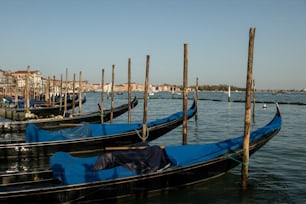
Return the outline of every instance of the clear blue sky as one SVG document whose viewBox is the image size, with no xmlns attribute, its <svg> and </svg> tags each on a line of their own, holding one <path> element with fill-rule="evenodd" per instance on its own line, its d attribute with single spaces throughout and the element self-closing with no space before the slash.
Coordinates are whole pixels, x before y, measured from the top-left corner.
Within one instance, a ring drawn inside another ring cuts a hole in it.
<svg viewBox="0 0 306 204">
<path fill-rule="evenodd" d="M 144 83 L 145 77 L 146 55 L 150 55 L 150 83 L 157 85 L 166 83 L 175 84 L 182 84 L 183 74 L 183 51 L 184 43 L 188 44 L 189 56 L 188 85 L 194 85 L 198 76 L 200 85 L 209 85 L 228 84 L 240 87 L 245 87 L 246 82 L 249 30 L 252 26 L 256 28 L 253 73 L 257 89 L 301 89 L 306 87 L 306 0 L 159 0 L 0 0 L 0 69 L 15 71 L 26 69 L 27 65 L 31 65 L 31 70 L 40 70 L 45 77 L 49 76 L 59 78 L 62 73 L 64 78 L 68 67 L 69 79 L 73 79 L 73 72 L 78 77 L 81 70 L 84 79 L 96 84 L 101 81 L 101 69 L 105 68 L 105 82 L 111 82 L 111 65 L 115 64 L 115 83 L 127 83 L 127 66 L 128 58 L 132 59 L 132 82 Z"/>
</svg>

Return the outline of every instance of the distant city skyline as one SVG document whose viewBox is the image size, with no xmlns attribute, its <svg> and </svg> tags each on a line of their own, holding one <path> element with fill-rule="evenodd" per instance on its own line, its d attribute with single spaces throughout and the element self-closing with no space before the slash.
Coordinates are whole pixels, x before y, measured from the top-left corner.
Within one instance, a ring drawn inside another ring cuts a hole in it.
<svg viewBox="0 0 306 204">
<path fill-rule="evenodd" d="M 82 0 L 47 0 L 43 1 L 35 0 L 0 0 L 0 26 L 2 27 L 0 35 L 0 69 L 13 71 L 26 70 L 27 65 L 31 66 L 31 70 L 40 70 L 43 76 L 47 76 L 59 78 L 61 74 L 65 75 L 66 69 L 70 80 L 81 71 L 84 79 L 92 83 L 101 83 L 101 69 L 105 68 L 105 82 L 111 82 L 111 75 L 112 65 L 115 64 L 115 84 L 127 83 L 127 76 L 128 58 L 131 58 L 131 80 L 136 83 L 144 83 L 145 77 L 146 55 L 150 55 L 150 63 L 149 80 L 151 84 L 182 84 L 183 78 L 183 45 L 188 43 L 188 82 L 189 86 L 195 85 L 197 77 L 200 85 L 212 85 L 227 84 L 239 87 L 245 87 L 246 81 L 249 28 L 256 27 L 254 54 L 253 75 L 257 89 L 298 90 L 306 88 L 306 38 L 306 0 L 270 0 L 266 1 L 236 0 L 231 1 L 223 0 L 195 0 L 187 1 L 181 0 L 157 1 L 139 0 L 118 0 L 110 1 L 92 0 L 88 1 Z"/>
</svg>

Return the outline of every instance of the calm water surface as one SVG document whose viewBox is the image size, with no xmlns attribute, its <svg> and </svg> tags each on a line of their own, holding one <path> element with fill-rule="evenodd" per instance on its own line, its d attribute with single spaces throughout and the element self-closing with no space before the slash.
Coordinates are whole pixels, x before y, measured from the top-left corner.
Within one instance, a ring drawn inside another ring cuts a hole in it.
<svg viewBox="0 0 306 204">
<path fill-rule="evenodd" d="M 222 176 L 187 189 L 173 191 L 166 195 L 157 195 L 146 199 L 127 201 L 125 203 L 232 203 L 306 203 L 306 116 L 306 105 L 295 105 L 283 104 L 283 102 L 290 103 L 306 103 L 306 93 L 285 93 L 281 94 L 263 93 L 257 93 L 255 98 L 259 101 L 270 102 L 280 102 L 280 109 L 283 119 L 283 127 L 279 134 L 277 135 L 250 158 L 249 171 L 249 181 L 250 187 L 244 191 L 240 189 L 240 173 L 241 165 Z M 188 121 L 188 143 L 208 143 L 243 135 L 244 117 L 244 103 L 233 102 L 227 103 L 227 94 L 220 92 L 199 92 L 199 98 L 204 100 L 199 100 L 198 105 L 198 120 L 192 119 Z M 148 106 L 148 116 L 147 121 L 153 120 L 167 116 L 175 112 L 182 110 L 182 100 L 178 99 L 171 99 L 171 93 L 158 93 L 149 99 Z M 270 121 L 274 115 L 275 111 L 275 105 L 267 102 L 267 108 L 263 110 L 261 102 L 255 105 L 255 114 L 254 123 L 252 123 L 252 131 L 264 125 Z M 182 143 L 182 127 L 180 126 L 164 136 L 150 143 L 152 144 L 163 145 L 178 145 Z M 97 104 L 100 100 L 100 93 L 86 93 L 87 101 L 83 108 L 84 111 L 92 111 L 98 108 Z M 143 104 L 143 100 L 140 99 L 137 107 L 131 112 L 132 122 L 142 122 Z M 115 106 L 126 103 L 127 95 L 115 95 Z M 232 100 L 244 100 L 244 92 L 232 93 Z M 127 122 L 127 113 L 114 120 L 114 123 Z M 105 108 L 109 108 L 110 101 L 105 100 Z M 141 92 L 137 94 L 140 97 L 144 96 Z M 190 100 L 187 105 L 190 106 L 192 101 Z M 214 100 L 221 100 L 217 102 Z"/>
</svg>

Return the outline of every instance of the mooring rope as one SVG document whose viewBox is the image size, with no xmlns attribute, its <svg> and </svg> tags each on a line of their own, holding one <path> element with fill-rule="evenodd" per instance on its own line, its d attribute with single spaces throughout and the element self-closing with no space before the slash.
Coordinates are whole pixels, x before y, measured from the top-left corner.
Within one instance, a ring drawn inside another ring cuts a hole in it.
<svg viewBox="0 0 306 204">
<path fill-rule="evenodd" d="M 140 134 L 138 130 L 136 128 L 135 131 L 140 139 L 143 140 L 143 138 Z M 147 140 L 149 136 L 149 128 L 147 128 L 147 133 L 145 138 L 144 139 Z"/>
<path fill-rule="evenodd" d="M 244 163 L 241 161 L 227 154 L 224 154 L 225 157 L 231 159 L 236 162 L 242 165 L 247 166 L 250 164 L 248 163 Z"/>
</svg>

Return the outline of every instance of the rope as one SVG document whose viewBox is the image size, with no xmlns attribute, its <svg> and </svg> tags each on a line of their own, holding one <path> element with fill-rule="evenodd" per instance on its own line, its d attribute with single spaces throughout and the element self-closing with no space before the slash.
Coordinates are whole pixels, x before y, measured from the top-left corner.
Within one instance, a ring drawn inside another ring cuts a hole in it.
<svg viewBox="0 0 306 204">
<path fill-rule="evenodd" d="M 233 157 L 228 155 L 229 154 L 225 154 L 223 155 L 227 158 L 229 158 L 238 163 L 242 165 L 247 166 L 250 164 L 248 163 L 243 163 L 242 161 L 238 160 Z"/>
<path fill-rule="evenodd" d="M 143 140 L 143 138 L 140 134 L 138 130 L 136 128 L 135 131 L 140 139 Z M 147 133 L 145 138 L 144 139 L 147 140 L 149 136 L 149 128 L 147 128 Z"/>
</svg>

